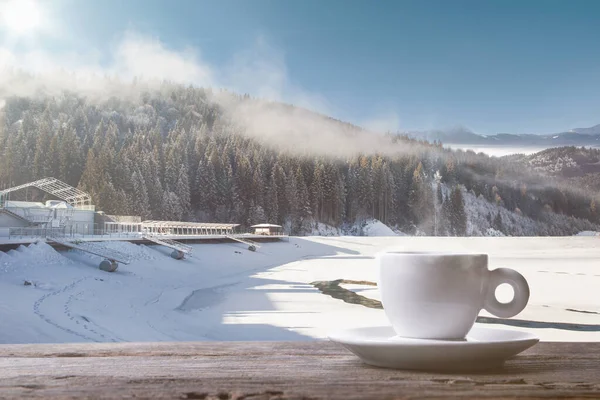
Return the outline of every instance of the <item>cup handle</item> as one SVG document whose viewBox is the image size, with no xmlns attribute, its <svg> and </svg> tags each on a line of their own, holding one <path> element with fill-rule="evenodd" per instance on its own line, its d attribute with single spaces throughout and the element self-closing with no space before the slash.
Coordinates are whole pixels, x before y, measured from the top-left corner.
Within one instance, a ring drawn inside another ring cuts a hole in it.
<svg viewBox="0 0 600 400">
<path fill-rule="evenodd" d="M 490 271 L 488 288 L 485 302 L 484 309 L 494 315 L 501 318 L 509 318 L 514 316 L 521 312 L 527 304 L 530 296 L 530 290 L 527 282 L 523 276 L 515 270 L 507 268 L 499 268 L 494 270 Z M 504 283 L 511 285 L 514 291 L 514 298 L 508 303 L 502 303 L 497 300 L 495 293 L 497 287 Z"/>
</svg>

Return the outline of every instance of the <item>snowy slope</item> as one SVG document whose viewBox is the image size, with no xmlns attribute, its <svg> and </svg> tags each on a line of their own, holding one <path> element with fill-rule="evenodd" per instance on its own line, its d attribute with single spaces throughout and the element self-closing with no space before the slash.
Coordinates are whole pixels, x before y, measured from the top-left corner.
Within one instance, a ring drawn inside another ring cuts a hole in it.
<svg viewBox="0 0 600 400">
<path fill-rule="evenodd" d="M 582 231 L 576 234 L 578 235 L 575 236 L 600 236 L 600 232 L 592 231 Z"/>
<path fill-rule="evenodd" d="M 381 236 L 398 236 L 391 228 L 384 224 L 380 221 L 375 219 L 370 219 L 372 220 L 367 221 L 363 228 L 363 232 L 364 236 L 376 237 Z"/>
<path fill-rule="evenodd" d="M 476 197 L 472 192 L 468 192 L 463 188 L 463 195 L 467 220 L 467 236 L 561 236 L 574 235 L 581 231 L 590 231 L 597 230 L 598 226 L 587 220 L 567 216 L 561 214 L 542 212 L 540 220 L 535 220 L 519 213 L 489 202 L 482 196 Z M 490 217 L 494 218 L 499 212 L 502 220 L 502 232 L 493 229 Z"/>
<path fill-rule="evenodd" d="M 193 258 L 181 262 L 171 259 L 166 248 L 115 242 L 108 244 L 113 248 L 131 253 L 134 260 L 129 266 L 121 265 L 116 273 L 110 274 L 97 269 L 100 258 L 77 252 L 57 252 L 46 244 L 39 244 L 0 255 L 0 319 L 4 328 L 0 332 L 0 343 L 107 341 L 215 340 L 254 339 L 260 338 L 301 339 L 299 335 L 273 327 L 257 325 L 240 331 L 231 328 L 226 319 L 245 319 L 244 315 L 236 312 L 229 314 L 228 309 L 237 310 L 241 304 L 266 313 L 275 310 L 269 292 L 290 282 L 269 279 L 266 271 L 272 266 L 284 265 L 306 257 L 332 256 L 347 250 L 299 239 L 291 242 L 265 244 L 255 254 L 239 244 L 217 244 L 195 245 Z M 312 293 L 321 301 L 325 297 L 309 284 L 311 279 L 306 282 L 292 282 L 296 288 L 285 290 Z M 32 282 L 32 286 L 25 286 L 24 281 Z M 258 280 L 257 274 L 265 275 Z"/>
<path fill-rule="evenodd" d="M 320 222 L 313 222 L 312 226 L 312 230 L 310 232 L 310 236 L 340 236 L 340 229 L 330 225 Z"/>
<path fill-rule="evenodd" d="M 382 222 L 373 218 L 367 219 L 359 219 L 352 224 L 344 224 L 340 230 L 343 235 L 354 236 L 367 236 L 374 237 L 397 236 L 404 236 L 405 234 L 386 225 Z"/>
<path fill-rule="evenodd" d="M 135 261 L 111 274 L 97 269 L 99 258 L 74 251 L 58 252 L 43 243 L 0 254 L 0 343 L 220 340 L 305 340 L 324 339 L 329 330 L 347 327 L 386 324 L 383 310 L 343 302 L 321 293 L 310 282 L 342 279 L 376 282 L 377 271 L 373 258 L 377 252 L 387 249 L 485 252 L 490 254 L 491 266 L 516 268 L 529 280 L 532 294 L 528 308 L 515 319 L 525 321 L 526 325 L 512 328 L 534 331 L 546 340 L 600 340 L 600 298 L 596 295 L 600 277 L 597 261 L 600 257 L 600 241 L 593 237 L 549 238 L 436 238 L 402 237 L 310 237 L 290 238 L 289 242 L 266 243 L 255 254 L 238 244 L 194 244 L 194 258 L 182 261 L 171 260 L 167 248 L 114 242 L 110 246 L 131 253 Z M 377 288 L 350 285 L 348 289 L 378 299 Z M 565 324 L 585 324 L 590 329 L 578 331 Z M 33 284 L 24 286 L 25 279 Z"/>
</svg>

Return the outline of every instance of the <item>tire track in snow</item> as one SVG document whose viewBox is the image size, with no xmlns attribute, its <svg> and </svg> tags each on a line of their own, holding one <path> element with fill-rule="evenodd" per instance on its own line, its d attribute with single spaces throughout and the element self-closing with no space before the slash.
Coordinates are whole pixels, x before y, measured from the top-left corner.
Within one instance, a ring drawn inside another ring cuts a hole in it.
<svg viewBox="0 0 600 400">
<path fill-rule="evenodd" d="M 81 333 L 75 331 L 67 327 L 62 326 L 53 320 L 45 314 L 40 310 L 41 306 L 48 298 L 59 295 L 73 289 L 76 285 L 86 280 L 90 277 L 85 277 L 75 281 L 59 290 L 46 294 L 41 297 L 34 303 L 33 308 L 34 313 L 43 320 L 49 324 L 61 330 L 70 334 L 75 335 L 88 341 L 99 342 L 99 341 L 93 338 Z M 65 314 L 68 309 L 67 304 L 65 304 L 63 310 Z"/>
<path fill-rule="evenodd" d="M 75 294 L 71 294 L 67 300 L 64 306 L 64 312 L 66 316 L 76 324 L 81 326 L 87 331 L 101 337 L 105 341 L 120 342 L 124 342 L 124 340 L 119 337 L 109 330 L 93 322 L 92 320 L 85 316 L 78 316 L 85 321 L 82 325 L 79 320 L 71 314 L 70 303 L 76 298 L 83 294 L 83 290 Z M 102 330 L 109 333 L 113 337 L 109 337 L 96 329 Z"/>
<path fill-rule="evenodd" d="M 172 286 L 165 288 L 160 290 L 158 295 L 148 300 L 144 304 L 144 309 L 147 309 L 160 302 L 160 300 L 164 293 L 170 291 L 177 290 L 183 287 L 190 286 L 187 284 L 182 285 Z M 145 317 L 147 326 L 154 330 L 154 331 L 167 338 L 171 341 L 179 341 L 176 337 L 166 333 L 158 328 Z M 159 320 L 165 320 L 167 313 L 163 313 Z"/>
</svg>

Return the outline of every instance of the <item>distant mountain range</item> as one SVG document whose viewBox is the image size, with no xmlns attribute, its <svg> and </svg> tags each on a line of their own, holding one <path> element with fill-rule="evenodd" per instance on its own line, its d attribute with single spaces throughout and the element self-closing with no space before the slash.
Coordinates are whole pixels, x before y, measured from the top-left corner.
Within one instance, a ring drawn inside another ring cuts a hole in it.
<svg viewBox="0 0 600 400">
<path fill-rule="evenodd" d="M 600 124 L 587 128 L 577 128 L 569 131 L 552 134 L 534 135 L 536 134 L 520 134 L 500 133 L 492 135 L 481 135 L 462 127 L 445 130 L 420 131 L 402 132 L 412 138 L 430 141 L 430 142 L 437 141 L 450 145 L 475 145 L 498 146 L 522 146 L 549 147 L 572 146 L 589 146 L 600 147 Z"/>
</svg>

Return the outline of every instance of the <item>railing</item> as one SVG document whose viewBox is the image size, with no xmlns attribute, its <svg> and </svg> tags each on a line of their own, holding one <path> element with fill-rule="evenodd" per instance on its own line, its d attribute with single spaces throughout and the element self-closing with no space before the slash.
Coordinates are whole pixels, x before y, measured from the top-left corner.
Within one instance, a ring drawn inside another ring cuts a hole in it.
<svg viewBox="0 0 600 400">
<path fill-rule="evenodd" d="M 107 259 L 112 261 L 116 261 L 125 264 L 129 264 L 131 261 L 131 255 L 107 247 L 97 242 L 83 242 L 76 239 L 70 239 L 58 236 L 50 236 L 46 239 L 51 241 L 70 248 L 90 253 Z"/>
<path fill-rule="evenodd" d="M 65 228 L 63 227 L 54 228 L 50 227 L 24 227 L 22 228 L 8 228 L 8 239 L 33 238 L 44 238 L 50 236 L 65 236 Z"/>
<path fill-rule="evenodd" d="M 92 228 L 86 229 L 73 229 L 76 227 L 25 227 L 23 228 L 7 228 L 8 234 L 3 237 L 8 237 L 8 239 L 37 239 L 49 237 L 57 237 L 77 239 L 77 238 L 94 239 L 109 239 L 125 238 L 129 239 L 136 238 L 141 238 L 141 233 L 115 232 L 108 233 L 101 230 Z M 2 237 L 2 231 L 0 229 L 0 237 Z"/>
<path fill-rule="evenodd" d="M 68 222 L 72 220 L 74 213 L 74 208 L 56 209 L 38 208 L 34 207 L 30 208 L 10 207 L 5 207 L 4 210 L 22 218 L 34 224 L 44 224 L 48 226 L 52 226 L 54 221 L 58 221 L 58 227 L 66 226 Z"/>
<path fill-rule="evenodd" d="M 192 247 L 183 243 L 170 239 L 147 234 L 141 237 L 145 239 L 155 243 L 161 245 L 171 248 L 186 254 L 191 254 L 193 249 Z"/>
<path fill-rule="evenodd" d="M 80 223 L 75 225 L 63 227 L 52 227 L 48 226 L 26 227 L 0 228 L 0 238 L 17 239 L 42 239 L 52 235 L 67 238 L 76 238 L 98 240 L 137 239 L 141 239 L 143 235 L 149 235 L 149 232 L 130 232 L 116 231 L 109 229 L 104 229 L 104 224 L 92 224 Z M 286 235 L 257 235 L 253 233 L 211 233 L 205 232 L 196 234 L 173 233 L 155 234 L 151 235 L 159 239 L 166 238 L 176 239 L 181 238 L 223 237 L 232 236 L 247 241 L 257 238 L 277 238 L 284 239 L 289 237 Z"/>
</svg>

